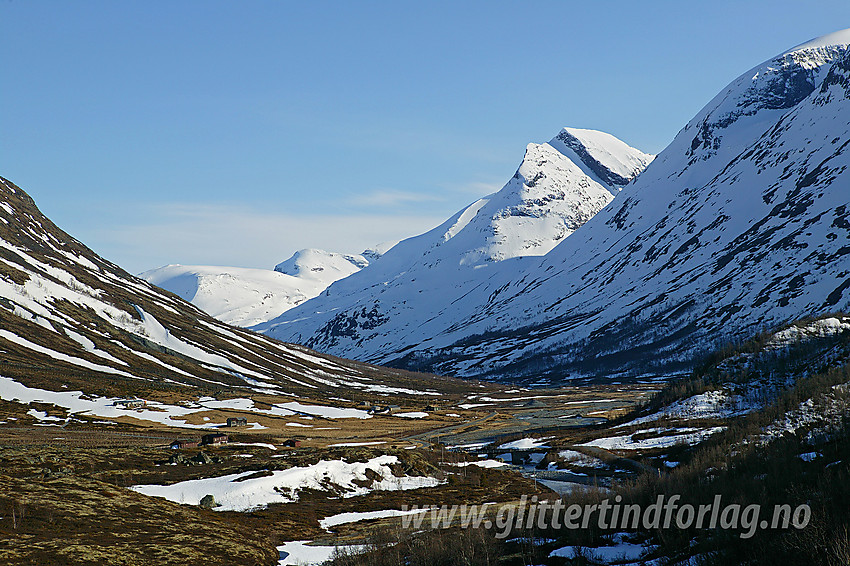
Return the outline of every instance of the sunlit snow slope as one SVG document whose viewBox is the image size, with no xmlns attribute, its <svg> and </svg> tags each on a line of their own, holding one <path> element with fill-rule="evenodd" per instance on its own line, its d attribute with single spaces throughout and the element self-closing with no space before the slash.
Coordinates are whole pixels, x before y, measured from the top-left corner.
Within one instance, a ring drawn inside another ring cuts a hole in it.
<svg viewBox="0 0 850 566">
<path fill-rule="evenodd" d="M 369 260 L 362 255 L 348 255 L 313 249 L 306 249 L 298 252 L 273 270 L 212 266 L 169 265 L 142 273 L 140 277 L 157 286 L 172 292 L 223 322 L 233 325 L 247 327 L 275 318 L 287 310 L 317 295 L 333 282 L 352 274 L 369 264 Z"/>
</svg>

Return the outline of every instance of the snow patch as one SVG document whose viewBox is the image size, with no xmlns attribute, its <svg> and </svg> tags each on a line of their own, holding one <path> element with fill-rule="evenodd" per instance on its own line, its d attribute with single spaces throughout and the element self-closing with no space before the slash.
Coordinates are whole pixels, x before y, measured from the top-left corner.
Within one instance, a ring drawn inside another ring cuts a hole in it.
<svg viewBox="0 0 850 566">
<path fill-rule="evenodd" d="M 219 504 L 218 511 L 246 511 L 263 508 L 270 504 L 296 502 L 302 489 L 312 489 L 329 492 L 342 497 L 352 497 L 378 490 L 407 490 L 440 485 L 440 481 L 435 478 L 411 476 L 396 477 L 392 473 L 390 466 L 399 462 L 396 456 L 382 455 L 365 462 L 350 463 L 343 460 L 323 460 L 314 465 L 273 471 L 261 477 L 254 471 L 245 472 L 218 477 L 184 481 L 170 485 L 137 485 L 129 489 L 148 496 L 159 497 L 181 504 L 197 505 L 204 496 L 211 494 Z M 369 469 L 381 479 L 370 481 L 367 473 Z"/>
</svg>

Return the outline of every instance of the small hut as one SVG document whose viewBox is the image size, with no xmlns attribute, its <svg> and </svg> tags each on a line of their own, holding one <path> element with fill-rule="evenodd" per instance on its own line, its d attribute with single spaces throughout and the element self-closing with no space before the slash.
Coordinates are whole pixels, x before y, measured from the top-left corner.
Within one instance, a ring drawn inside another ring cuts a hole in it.
<svg viewBox="0 0 850 566">
<path fill-rule="evenodd" d="M 116 400 L 113 404 L 113 406 L 129 409 L 142 408 L 146 406 L 146 401 L 142 399 L 131 398 L 133 399 L 124 399 Z"/>
</svg>

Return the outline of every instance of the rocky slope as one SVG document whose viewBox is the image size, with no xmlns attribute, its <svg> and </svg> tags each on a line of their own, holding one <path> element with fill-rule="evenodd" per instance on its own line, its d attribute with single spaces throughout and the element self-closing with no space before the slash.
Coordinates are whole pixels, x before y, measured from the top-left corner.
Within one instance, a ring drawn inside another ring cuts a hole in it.
<svg viewBox="0 0 850 566">
<path fill-rule="evenodd" d="M 0 397 L 6 401 L 37 399 L 50 402 L 77 389 L 100 398 L 161 393 L 192 397 L 194 392 L 214 393 L 225 390 L 248 393 L 325 396 L 331 394 L 339 396 L 356 391 L 378 391 L 402 394 L 416 391 L 383 385 L 404 383 L 412 377 L 408 374 L 322 356 L 299 346 L 286 345 L 262 335 L 223 324 L 183 300 L 119 269 L 67 234 L 42 215 L 30 197 L 11 182 L 0 177 Z M 90 404 L 92 399 L 77 394 L 72 401 L 78 404 Z"/>
<path fill-rule="evenodd" d="M 719 343 L 740 338 L 788 320 L 847 307 L 850 300 L 850 200 L 847 195 L 850 134 L 850 31 L 845 30 L 796 47 L 742 74 L 700 111 L 643 173 L 585 225 L 541 257 L 517 257 L 496 263 L 498 246 L 487 246 L 483 254 L 467 245 L 451 255 L 451 269 L 435 272 L 437 250 L 453 241 L 460 228 L 473 224 L 462 213 L 431 233 L 403 242 L 382 260 L 384 270 L 367 270 L 332 285 L 325 294 L 288 312 L 262 329 L 271 335 L 304 343 L 320 350 L 410 368 L 424 368 L 450 374 L 477 375 L 545 382 L 577 377 L 686 369 L 693 357 Z M 461 270 L 456 257 L 475 268 Z"/>
</svg>

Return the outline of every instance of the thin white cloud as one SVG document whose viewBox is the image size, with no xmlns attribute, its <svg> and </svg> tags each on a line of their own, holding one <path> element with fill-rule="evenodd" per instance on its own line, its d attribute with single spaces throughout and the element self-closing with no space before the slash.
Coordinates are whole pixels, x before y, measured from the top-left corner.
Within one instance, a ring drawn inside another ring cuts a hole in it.
<svg viewBox="0 0 850 566">
<path fill-rule="evenodd" d="M 403 214 L 294 214 L 256 211 L 244 207 L 171 203 L 144 206 L 133 218 L 122 218 L 122 223 L 94 225 L 89 233 L 74 234 L 102 255 L 134 273 L 171 263 L 271 268 L 301 248 L 317 248 L 347 253 L 358 253 L 381 242 L 404 239 L 427 231 L 445 220 L 445 216 Z"/>
<path fill-rule="evenodd" d="M 503 185 L 502 183 L 475 181 L 470 182 L 442 184 L 437 190 L 428 193 L 422 192 L 406 191 L 390 189 L 376 189 L 367 193 L 356 195 L 346 200 L 347 204 L 354 207 L 369 208 L 375 209 L 416 210 L 416 206 L 425 203 L 445 203 L 451 200 L 451 195 L 471 195 L 477 198 L 491 194 L 501 189 Z"/>
<path fill-rule="evenodd" d="M 459 193 L 468 193 L 468 194 L 482 197 L 499 191 L 504 185 L 505 183 L 473 181 L 471 182 L 447 185 L 444 186 L 450 190 Z"/>
<path fill-rule="evenodd" d="M 365 194 L 355 196 L 349 199 L 349 203 L 355 206 L 365 206 L 389 208 L 426 202 L 433 202 L 444 201 L 443 197 L 433 194 L 429 194 L 416 192 L 395 190 L 384 190 L 378 189 Z"/>
</svg>

